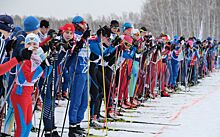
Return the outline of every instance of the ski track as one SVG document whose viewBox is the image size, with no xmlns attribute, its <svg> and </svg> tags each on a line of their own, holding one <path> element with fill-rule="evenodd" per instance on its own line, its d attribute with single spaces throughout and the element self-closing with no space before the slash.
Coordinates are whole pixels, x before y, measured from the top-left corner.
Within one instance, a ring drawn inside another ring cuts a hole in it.
<svg viewBox="0 0 220 137">
<path fill-rule="evenodd" d="M 194 107 L 198 104 L 206 100 L 207 97 L 210 96 L 219 90 L 220 90 L 220 82 L 219 84 L 220 78 L 220 72 L 215 72 L 211 74 L 211 77 L 206 77 L 205 79 L 199 80 L 202 82 L 198 85 L 190 88 L 191 92 L 180 92 L 172 94 L 170 98 L 163 98 L 159 97 L 153 100 L 149 100 L 144 103 L 145 107 L 139 107 L 136 111 L 139 113 L 131 112 L 133 113 L 122 113 L 125 115 L 124 119 L 129 120 L 141 121 L 148 122 L 168 124 L 180 124 L 180 126 L 159 125 L 155 124 L 142 124 L 132 123 L 112 122 L 108 122 L 108 126 L 114 128 L 124 129 L 129 130 L 142 131 L 145 133 L 136 133 L 120 131 L 108 131 L 108 137 L 132 137 L 136 136 L 141 137 L 163 137 L 163 133 L 171 131 L 175 131 L 177 129 L 181 128 L 181 124 L 178 120 L 181 116 L 181 115 Z M 59 104 L 63 107 L 57 107 L 55 117 L 56 122 L 56 126 L 62 127 L 66 105 L 66 101 L 59 101 Z M 106 130 L 95 130 L 91 128 L 89 133 L 102 136 L 106 135 Z M 65 127 L 63 137 L 68 137 L 68 115 L 65 123 Z M 36 112 L 36 124 L 33 119 L 33 123 L 37 128 L 40 120 L 40 112 Z M 88 124 L 84 121 L 81 125 L 82 127 L 87 128 Z M 31 132 L 29 137 L 36 137 L 38 134 Z M 88 112 L 86 111 L 84 120 L 88 120 Z M 61 131 L 61 128 L 58 128 L 58 131 Z M 104 110 L 103 105 L 101 110 Z M 104 111 L 101 111 L 103 114 L 104 116 Z M 174 137 L 178 137 L 175 134 Z M 43 123 L 41 128 L 43 128 Z"/>
</svg>

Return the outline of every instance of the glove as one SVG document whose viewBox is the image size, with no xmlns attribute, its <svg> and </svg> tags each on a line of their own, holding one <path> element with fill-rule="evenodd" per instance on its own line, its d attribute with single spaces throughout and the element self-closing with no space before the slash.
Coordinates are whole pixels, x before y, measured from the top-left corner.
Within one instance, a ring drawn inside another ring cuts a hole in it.
<svg viewBox="0 0 220 137">
<path fill-rule="evenodd" d="M 43 70 L 47 67 L 46 61 L 45 60 L 39 65 L 41 66 Z"/>
<path fill-rule="evenodd" d="M 112 43 L 113 46 L 115 46 L 119 45 L 122 41 L 122 39 L 118 36 L 117 36 Z"/>
<path fill-rule="evenodd" d="M 73 40 L 70 40 L 70 41 L 64 44 L 63 47 L 65 50 L 66 51 L 70 49 L 72 49 L 72 48 L 74 44 Z"/>
<path fill-rule="evenodd" d="M 50 38 L 55 38 L 57 36 L 57 32 L 55 30 L 51 29 L 48 31 L 48 36 L 52 37 Z"/>
<path fill-rule="evenodd" d="M 74 50 L 75 52 L 79 52 L 80 49 L 83 48 L 84 41 L 82 40 L 78 41 L 77 40 L 76 46 Z"/>
<path fill-rule="evenodd" d="M 6 52 L 8 53 L 17 46 L 16 45 L 17 40 L 11 39 L 10 42 L 9 40 L 5 46 Z"/>
<path fill-rule="evenodd" d="M 16 57 L 17 61 L 19 62 L 25 60 L 30 60 L 32 53 L 32 51 L 27 49 L 27 48 L 23 49 Z"/>
<path fill-rule="evenodd" d="M 87 29 L 83 34 L 82 38 L 86 40 L 89 36 L 90 38 L 90 31 L 92 30 Z"/>
<path fill-rule="evenodd" d="M 135 41 L 133 41 L 133 45 L 137 48 L 138 48 L 138 44 L 139 44 L 137 40 Z"/>
</svg>

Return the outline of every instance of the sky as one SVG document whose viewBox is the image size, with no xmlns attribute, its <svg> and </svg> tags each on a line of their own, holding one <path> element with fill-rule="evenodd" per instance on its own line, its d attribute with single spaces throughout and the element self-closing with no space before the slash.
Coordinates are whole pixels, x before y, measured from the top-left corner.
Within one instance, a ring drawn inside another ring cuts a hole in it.
<svg viewBox="0 0 220 137">
<path fill-rule="evenodd" d="M 47 17 L 55 17 L 61 19 L 67 18 L 68 17 L 72 17 L 76 15 L 80 15 L 82 16 L 88 14 L 86 13 L 90 13 L 94 19 L 95 19 L 103 15 L 107 15 L 107 16 L 113 13 L 120 16 L 124 12 L 130 12 L 130 11 L 139 13 L 143 4 L 145 0 L 107 0 L 109 1 L 103 0 L 34 0 L 36 1 L 30 0 L 0 0 L 0 13 L 6 13 L 10 15 L 14 15 L 16 14 L 21 16 L 25 15 L 29 15 Z"/>
</svg>

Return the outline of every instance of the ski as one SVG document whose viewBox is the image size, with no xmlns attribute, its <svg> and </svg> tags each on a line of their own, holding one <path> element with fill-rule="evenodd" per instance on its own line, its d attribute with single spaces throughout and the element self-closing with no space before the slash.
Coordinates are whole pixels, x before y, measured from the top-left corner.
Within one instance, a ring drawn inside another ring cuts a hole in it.
<svg viewBox="0 0 220 137">
<path fill-rule="evenodd" d="M 122 118 L 121 118 L 117 120 L 112 119 L 108 119 L 108 122 L 115 122 L 130 123 L 142 124 L 153 125 L 158 125 L 173 126 L 179 126 L 182 124 L 176 124 L 164 123 L 150 122 L 137 121 L 133 120 L 126 120 Z M 100 121 L 98 122 L 104 122 L 102 121 L 104 120 Z M 87 121 L 82 121 L 85 122 L 89 122 Z"/>
</svg>

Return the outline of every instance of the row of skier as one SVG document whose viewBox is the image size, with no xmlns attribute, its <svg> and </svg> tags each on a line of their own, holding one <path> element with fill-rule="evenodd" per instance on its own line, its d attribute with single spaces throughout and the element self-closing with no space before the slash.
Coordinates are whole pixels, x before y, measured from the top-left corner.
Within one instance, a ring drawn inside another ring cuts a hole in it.
<svg viewBox="0 0 220 137">
<path fill-rule="evenodd" d="M 12 17 L 5 15 L 0 15 L 0 74 L 1 112 L 1 128 L 4 118 L 4 127 L 2 135 L 10 135 L 15 121 L 15 137 L 24 137 L 28 136 L 32 128 L 32 116 L 35 110 L 40 110 L 42 115 L 40 120 L 38 136 L 40 135 L 41 120 L 43 120 L 44 129 L 42 134 L 46 137 L 52 136 L 56 137 L 63 136 L 58 134 L 55 124 L 55 110 L 57 105 L 56 100 L 67 99 L 67 107 L 69 118 L 69 130 L 68 135 L 71 137 L 87 135 L 86 131 L 80 126 L 87 108 L 90 116 L 89 121 L 89 127 L 100 128 L 104 126 L 99 122 L 104 122 L 107 127 L 107 119 L 117 120 L 122 115 L 121 111 L 125 109 L 135 109 L 148 98 L 154 99 L 158 96 L 165 97 L 170 97 L 170 93 L 180 90 L 188 91 L 190 86 L 195 85 L 199 83 L 198 79 L 203 78 L 218 67 L 218 42 L 210 37 L 202 41 L 193 36 L 187 39 L 183 36 L 175 36 L 172 38 L 166 34 L 161 34 L 155 38 L 144 26 L 139 29 L 134 29 L 133 25 L 128 22 L 121 24 L 116 20 L 112 20 L 108 25 L 99 28 L 96 33 L 92 34 L 88 24 L 84 18 L 80 16 L 73 17 L 72 22 L 64 24 L 57 30 L 50 29 L 49 21 L 45 20 L 39 21 L 35 16 L 29 16 L 25 18 L 23 24 L 24 28 L 15 25 Z M 101 106 L 104 106 L 105 113 L 102 115 Z M 180 87 L 186 87 L 182 90 Z"/>
</svg>

